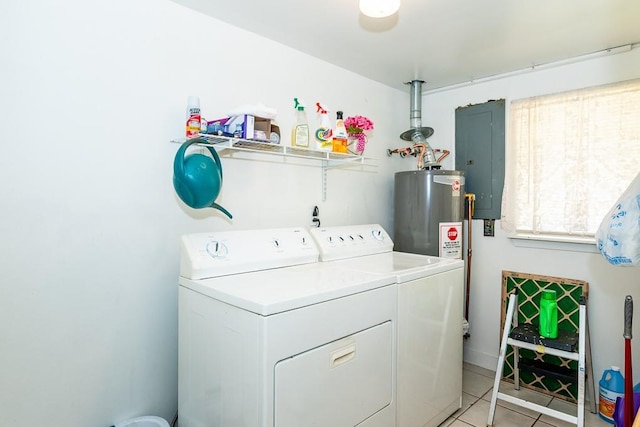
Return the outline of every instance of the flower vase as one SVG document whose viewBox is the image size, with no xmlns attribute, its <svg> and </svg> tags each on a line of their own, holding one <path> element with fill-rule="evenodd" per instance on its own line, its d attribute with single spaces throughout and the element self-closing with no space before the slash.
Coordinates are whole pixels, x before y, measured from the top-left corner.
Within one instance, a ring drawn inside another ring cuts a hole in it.
<svg viewBox="0 0 640 427">
<path fill-rule="evenodd" d="M 348 133 L 347 144 L 348 144 L 347 148 L 349 154 L 357 155 L 362 156 L 367 142 L 367 136 L 363 133 Z"/>
</svg>

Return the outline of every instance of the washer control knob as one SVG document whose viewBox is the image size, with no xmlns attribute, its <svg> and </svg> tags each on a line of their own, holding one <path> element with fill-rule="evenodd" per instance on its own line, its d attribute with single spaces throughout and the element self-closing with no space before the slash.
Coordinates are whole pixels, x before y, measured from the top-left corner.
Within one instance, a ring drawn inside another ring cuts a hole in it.
<svg viewBox="0 0 640 427">
<path fill-rule="evenodd" d="M 223 243 L 218 241 L 212 240 L 207 244 L 206 249 L 207 253 L 213 258 L 223 258 L 227 255 L 228 251 L 227 247 Z"/>
<path fill-rule="evenodd" d="M 374 230 L 373 229 L 372 234 L 374 238 L 374 239 L 379 240 L 379 241 L 384 240 L 384 236 L 381 230 Z"/>
</svg>

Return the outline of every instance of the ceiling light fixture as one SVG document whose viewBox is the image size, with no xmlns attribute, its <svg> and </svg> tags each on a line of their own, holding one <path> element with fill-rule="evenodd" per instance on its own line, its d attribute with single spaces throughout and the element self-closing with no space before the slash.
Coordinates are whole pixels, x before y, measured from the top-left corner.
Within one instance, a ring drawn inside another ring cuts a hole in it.
<svg viewBox="0 0 640 427">
<path fill-rule="evenodd" d="M 400 0 L 359 0 L 359 7 L 361 12 L 365 15 L 374 18 L 382 18 L 387 17 L 392 15 L 398 11 L 400 6 Z"/>
</svg>

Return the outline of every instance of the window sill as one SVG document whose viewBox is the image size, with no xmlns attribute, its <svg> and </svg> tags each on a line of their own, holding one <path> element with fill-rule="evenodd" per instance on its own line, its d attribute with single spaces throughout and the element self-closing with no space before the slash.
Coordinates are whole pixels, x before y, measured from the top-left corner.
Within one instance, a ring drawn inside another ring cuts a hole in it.
<svg viewBox="0 0 640 427">
<path fill-rule="evenodd" d="M 551 235 L 525 234 L 521 233 L 507 236 L 512 242 L 515 247 L 520 247 L 578 252 L 595 253 L 599 253 L 596 247 L 594 237 L 560 236 Z"/>
</svg>

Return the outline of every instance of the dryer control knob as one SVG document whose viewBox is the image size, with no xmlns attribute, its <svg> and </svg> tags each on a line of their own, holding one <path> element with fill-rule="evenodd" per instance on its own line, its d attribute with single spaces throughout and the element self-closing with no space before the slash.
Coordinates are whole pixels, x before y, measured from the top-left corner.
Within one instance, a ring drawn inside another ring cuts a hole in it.
<svg viewBox="0 0 640 427">
<path fill-rule="evenodd" d="M 206 247 L 207 253 L 213 258 L 223 258 L 227 255 L 228 251 L 226 246 L 222 243 L 214 240 L 209 242 Z"/>
</svg>

